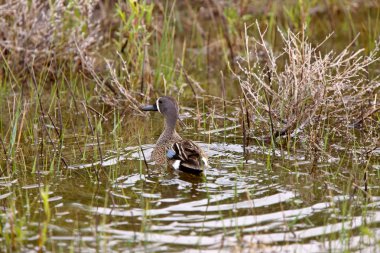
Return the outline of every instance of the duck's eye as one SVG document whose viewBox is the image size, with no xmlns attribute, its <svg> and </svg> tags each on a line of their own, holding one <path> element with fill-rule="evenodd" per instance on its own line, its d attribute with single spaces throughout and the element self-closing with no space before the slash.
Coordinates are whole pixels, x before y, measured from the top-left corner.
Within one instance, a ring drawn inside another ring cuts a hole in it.
<svg viewBox="0 0 380 253">
<path fill-rule="evenodd" d="M 159 104 L 162 104 L 162 102 L 163 101 L 159 100 Z"/>
</svg>

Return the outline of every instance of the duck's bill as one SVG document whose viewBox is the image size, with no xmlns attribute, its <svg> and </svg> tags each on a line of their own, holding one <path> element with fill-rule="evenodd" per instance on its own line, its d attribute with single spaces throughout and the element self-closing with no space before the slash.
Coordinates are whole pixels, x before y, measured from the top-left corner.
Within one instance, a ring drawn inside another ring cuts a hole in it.
<svg viewBox="0 0 380 253">
<path fill-rule="evenodd" d="M 158 111 L 158 109 L 156 105 L 155 104 L 153 105 L 149 105 L 140 107 L 141 110 L 146 111 Z"/>
</svg>

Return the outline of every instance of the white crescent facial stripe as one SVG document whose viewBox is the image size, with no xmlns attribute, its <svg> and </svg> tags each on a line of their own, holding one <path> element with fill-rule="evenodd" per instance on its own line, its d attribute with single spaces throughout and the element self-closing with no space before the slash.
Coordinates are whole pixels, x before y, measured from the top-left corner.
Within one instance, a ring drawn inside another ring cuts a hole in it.
<svg viewBox="0 0 380 253">
<path fill-rule="evenodd" d="M 161 113 L 159 106 L 159 97 L 156 102 L 156 105 L 159 112 Z"/>
</svg>

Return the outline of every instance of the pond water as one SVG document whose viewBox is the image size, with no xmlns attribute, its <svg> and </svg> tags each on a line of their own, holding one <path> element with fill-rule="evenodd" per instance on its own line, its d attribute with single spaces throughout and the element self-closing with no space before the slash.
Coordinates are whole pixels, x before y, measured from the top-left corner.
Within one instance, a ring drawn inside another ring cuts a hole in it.
<svg viewBox="0 0 380 253">
<path fill-rule="evenodd" d="M 76 146 L 73 139 L 81 140 L 84 147 L 97 147 L 97 140 L 86 136 L 65 135 L 63 152 L 70 167 L 54 172 L 50 171 L 20 172 L 18 176 L 0 178 L 1 218 L 5 224 L 4 231 L 16 228 L 14 233 L 23 235 L 22 251 L 27 252 L 37 251 L 40 239 L 41 228 L 46 227 L 46 252 L 151 252 L 261 252 L 345 252 L 380 252 L 380 166 L 376 164 L 361 164 L 356 168 L 344 168 L 338 145 L 335 159 L 318 164 L 318 173 L 310 173 L 310 163 L 301 149 L 290 152 L 253 143 L 242 147 L 242 131 L 237 119 L 231 116 L 224 128 L 215 128 L 209 123 L 204 129 L 189 127 L 179 132 L 186 138 L 194 139 L 208 154 L 211 167 L 201 176 L 157 168 L 149 161 L 147 169 L 141 149 L 148 161 L 156 139 L 161 129 L 162 120 L 157 116 L 137 124 L 146 127 L 145 134 L 150 136 L 143 137 L 141 147 L 120 142 L 118 149 L 107 140 L 107 134 L 99 142 L 103 154 L 102 161 L 92 158 L 91 153 L 84 161 L 73 156 Z M 355 178 L 353 170 L 367 167 L 369 181 L 366 192 L 361 178 Z M 41 192 L 47 193 L 50 214 L 46 213 Z M 11 240 L 11 232 L 8 237 L 0 238 L 1 250 L 7 251 L 5 242 Z M 375 156 L 379 157 L 380 151 L 375 151 Z"/>
</svg>

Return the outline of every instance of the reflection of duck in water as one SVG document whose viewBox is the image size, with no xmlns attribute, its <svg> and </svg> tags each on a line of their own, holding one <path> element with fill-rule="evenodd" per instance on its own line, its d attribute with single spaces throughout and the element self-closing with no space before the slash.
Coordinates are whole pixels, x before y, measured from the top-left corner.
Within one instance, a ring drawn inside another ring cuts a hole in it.
<svg viewBox="0 0 380 253">
<path fill-rule="evenodd" d="M 179 117 L 179 110 L 178 105 L 174 98 L 167 96 L 159 97 L 155 104 L 142 107 L 141 109 L 145 111 L 158 111 L 165 117 L 165 125 L 164 130 L 160 136 L 152 153 L 152 159 L 159 165 L 167 164 L 177 170 L 197 174 L 201 173 L 204 167 L 208 166 L 207 158 L 201 148 L 193 142 L 189 140 L 183 140 L 178 134 L 175 129 L 176 123 Z"/>
</svg>

